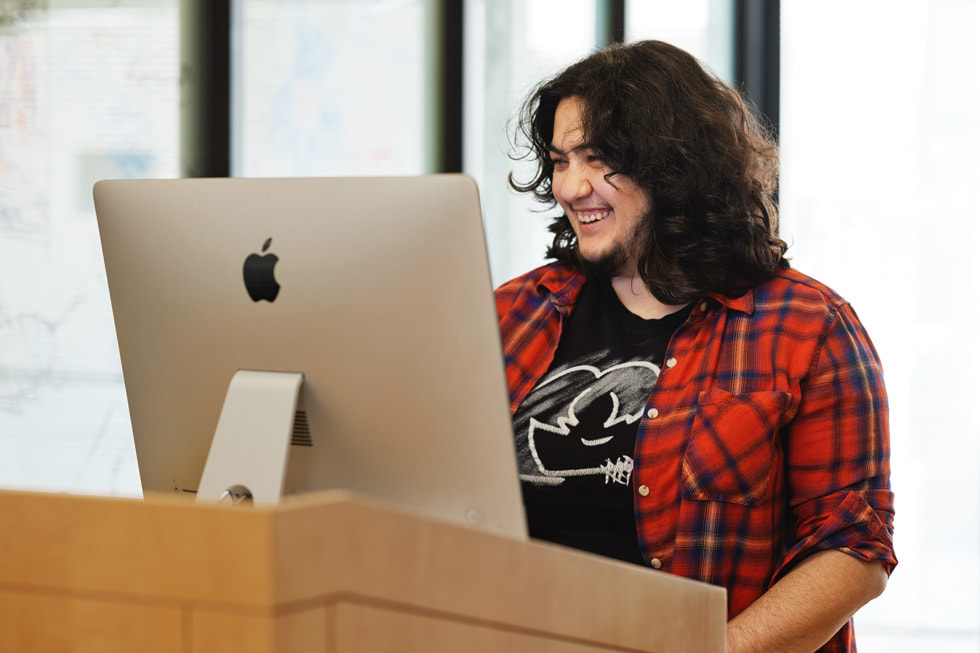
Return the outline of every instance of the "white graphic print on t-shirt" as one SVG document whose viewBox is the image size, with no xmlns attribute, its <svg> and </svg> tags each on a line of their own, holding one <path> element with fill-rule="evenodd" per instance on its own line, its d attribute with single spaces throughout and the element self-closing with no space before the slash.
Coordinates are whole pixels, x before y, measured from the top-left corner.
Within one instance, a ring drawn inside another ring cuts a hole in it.
<svg viewBox="0 0 980 653">
<path fill-rule="evenodd" d="M 575 364 L 557 370 L 537 385 L 521 406 L 526 426 L 517 435 L 522 480 L 541 485 L 558 485 L 573 477 L 593 477 L 602 484 L 629 485 L 633 467 L 632 451 L 638 421 L 642 416 L 649 393 L 660 373 L 660 367 L 647 361 L 629 361 L 613 364 L 603 369 L 590 364 Z M 601 360 L 603 353 L 594 357 Z"/>
</svg>

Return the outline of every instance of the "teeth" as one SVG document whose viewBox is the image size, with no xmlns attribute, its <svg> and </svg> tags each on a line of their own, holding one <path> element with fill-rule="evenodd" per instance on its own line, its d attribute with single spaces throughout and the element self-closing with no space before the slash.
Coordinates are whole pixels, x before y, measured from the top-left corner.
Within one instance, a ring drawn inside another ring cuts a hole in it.
<svg viewBox="0 0 980 653">
<path fill-rule="evenodd" d="M 581 223 L 592 223 L 603 219 L 609 216 L 611 212 L 610 210 L 600 212 L 578 213 L 578 218 Z"/>
</svg>

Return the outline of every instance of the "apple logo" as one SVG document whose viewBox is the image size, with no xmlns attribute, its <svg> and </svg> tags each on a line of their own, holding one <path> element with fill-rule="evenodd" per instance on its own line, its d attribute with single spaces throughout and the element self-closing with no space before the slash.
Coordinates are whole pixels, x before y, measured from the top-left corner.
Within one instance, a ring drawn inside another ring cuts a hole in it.
<svg viewBox="0 0 980 653">
<path fill-rule="evenodd" d="M 278 257 L 271 253 L 263 255 L 257 253 L 253 253 L 246 258 L 243 268 L 244 283 L 251 299 L 256 302 L 263 300 L 274 302 L 281 287 L 274 277 L 274 268 L 278 261 Z M 265 241 L 261 252 L 266 252 L 269 248 L 272 241 L 271 237 Z"/>
</svg>

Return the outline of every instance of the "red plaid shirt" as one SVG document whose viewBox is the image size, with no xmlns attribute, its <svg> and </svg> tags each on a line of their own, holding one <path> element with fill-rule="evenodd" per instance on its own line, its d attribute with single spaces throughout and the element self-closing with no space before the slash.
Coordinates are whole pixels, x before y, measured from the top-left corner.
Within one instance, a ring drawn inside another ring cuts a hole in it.
<svg viewBox="0 0 980 653">
<path fill-rule="evenodd" d="M 889 573 L 897 562 L 892 545 L 893 499 L 889 483 L 889 444 L 886 397 L 877 353 L 851 307 L 829 288 L 793 270 L 786 269 L 737 299 L 714 295 L 698 303 L 671 340 L 660 377 L 651 392 L 638 430 L 634 459 L 633 491 L 639 545 L 651 567 L 728 588 L 729 618 L 741 612 L 792 567 L 813 553 L 836 548 L 864 560 L 879 560 Z M 547 370 L 561 335 L 563 319 L 573 308 L 585 277 L 553 263 L 502 285 L 496 295 L 513 412 Z M 849 622 L 821 651 L 855 651 L 853 629 Z"/>
</svg>

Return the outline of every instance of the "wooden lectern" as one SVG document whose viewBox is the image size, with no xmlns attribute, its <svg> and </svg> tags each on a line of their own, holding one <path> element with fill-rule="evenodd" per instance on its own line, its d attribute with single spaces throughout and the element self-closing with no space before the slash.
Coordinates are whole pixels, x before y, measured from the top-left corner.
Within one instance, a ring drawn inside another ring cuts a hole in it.
<svg viewBox="0 0 980 653">
<path fill-rule="evenodd" d="M 138 500 L 0 491 L 0 652 L 196 653 L 415 652 L 593 653 L 601 651 L 724 652 L 726 610 L 725 590 L 541 542 L 516 540 L 424 517 L 343 491 L 333 491 L 288 500 L 272 508 L 203 505 L 163 496 Z"/>
</svg>

